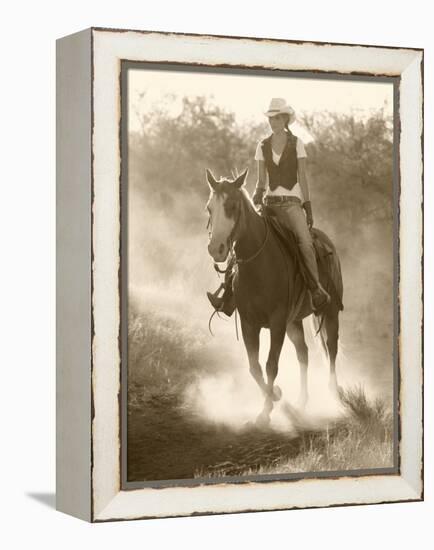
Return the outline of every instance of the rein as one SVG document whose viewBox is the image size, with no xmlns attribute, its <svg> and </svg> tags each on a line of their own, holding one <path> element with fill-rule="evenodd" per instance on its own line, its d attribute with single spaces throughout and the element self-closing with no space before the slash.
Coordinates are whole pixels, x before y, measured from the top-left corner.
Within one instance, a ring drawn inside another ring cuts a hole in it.
<svg viewBox="0 0 434 550">
<path fill-rule="evenodd" d="M 241 214 L 241 208 L 233 228 L 227 240 L 230 249 L 236 265 L 244 265 L 252 261 L 261 254 L 267 243 L 269 235 L 270 230 L 269 225 L 265 216 L 261 216 L 261 217 L 265 224 L 266 228 L 266 234 L 263 242 L 258 250 L 248 258 L 237 258 L 235 251 L 236 240 L 234 237 L 237 231 L 240 222 Z M 222 270 L 214 261 L 214 267 L 216 271 L 220 274 L 224 274 L 227 272 L 227 268 Z M 210 229 L 211 219 L 209 218 L 206 229 Z"/>
<path fill-rule="evenodd" d="M 261 216 L 266 226 L 266 234 L 263 242 L 257 251 L 248 258 L 237 258 L 235 250 L 236 239 L 234 237 L 238 229 L 240 223 L 240 219 L 242 215 L 241 207 L 233 228 L 228 238 L 228 243 L 232 254 L 233 260 L 236 265 L 244 265 L 252 261 L 259 256 L 264 249 L 267 243 L 270 231 L 266 217 Z M 217 263 L 214 262 L 214 269 L 220 274 L 225 274 L 230 269 L 229 265 L 224 269 L 220 269 Z M 235 308 L 235 328 L 237 341 L 239 341 L 237 311 Z M 211 328 L 211 323 L 215 314 L 219 314 L 216 309 L 211 316 L 208 324 L 211 335 L 213 335 Z M 209 230 L 211 223 L 211 219 L 209 218 L 207 226 Z"/>
<path fill-rule="evenodd" d="M 261 216 L 265 224 L 266 228 L 266 234 L 263 242 L 257 251 L 249 257 L 244 259 L 242 258 L 237 258 L 235 251 L 235 241 L 234 236 L 238 227 L 240 221 L 241 215 L 241 208 L 236 221 L 229 237 L 230 248 L 231 248 L 235 263 L 238 265 L 244 265 L 252 261 L 261 254 L 265 247 L 268 240 L 269 234 L 269 226 L 266 217 Z"/>
<path fill-rule="evenodd" d="M 268 239 L 269 233 L 269 226 L 265 218 L 264 219 L 263 217 L 266 228 L 266 234 L 263 242 L 259 249 L 252 255 L 249 257 L 244 259 L 242 258 L 237 258 L 234 248 L 234 243 L 232 246 L 236 264 L 240 265 L 244 265 L 250 262 L 260 255 L 261 253 L 264 249 L 266 245 Z"/>
</svg>

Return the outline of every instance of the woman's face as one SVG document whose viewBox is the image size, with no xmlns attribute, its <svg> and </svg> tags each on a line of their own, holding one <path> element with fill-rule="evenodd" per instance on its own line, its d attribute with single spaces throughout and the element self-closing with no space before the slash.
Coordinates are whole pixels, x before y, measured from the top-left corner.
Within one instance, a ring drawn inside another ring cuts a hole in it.
<svg viewBox="0 0 434 550">
<path fill-rule="evenodd" d="M 285 129 L 285 125 L 286 117 L 284 114 L 279 114 L 268 118 L 271 129 L 274 133 L 277 132 L 283 131 Z"/>
</svg>

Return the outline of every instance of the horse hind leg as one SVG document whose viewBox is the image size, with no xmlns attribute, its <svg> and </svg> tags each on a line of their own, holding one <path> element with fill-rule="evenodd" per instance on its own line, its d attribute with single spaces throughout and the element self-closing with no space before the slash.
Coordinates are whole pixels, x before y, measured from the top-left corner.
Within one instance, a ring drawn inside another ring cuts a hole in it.
<svg viewBox="0 0 434 550">
<path fill-rule="evenodd" d="M 303 408 L 306 406 L 308 399 L 308 386 L 307 382 L 308 368 L 308 348 L 306 344 L 302 321 L 301 320 L 288 323 L 286 330 L 289 338 L 294 345 L 299 363 L 300 367 L 300 394 L 298 404 L 299 408 Z"/>
<path fill-rule="evenodd" d="M 327 312 L 324 319 L 326 342 L 329 358 L 330 371 L 329 386 L 330 391 L 337 397 L 339 393 L 339 386 L 337 381 L 336 368 L 336 360 L 338 349 L 339 327 L 339 311 L 335 308 L 330 308 Z"/>
<path fill-rule="evenodd" d="M 274 383 L 278 373 L 278 365 L 285 334 L 285 324 L 279 321 L 274 329 L 273 325 L 270 330 L 270 349 L 266 365 L 267 381 L 267 392 L 272 401 L 276 401 L 280 400 L 282 393 L 280 388 L 276 385 Z"/>
</svg>

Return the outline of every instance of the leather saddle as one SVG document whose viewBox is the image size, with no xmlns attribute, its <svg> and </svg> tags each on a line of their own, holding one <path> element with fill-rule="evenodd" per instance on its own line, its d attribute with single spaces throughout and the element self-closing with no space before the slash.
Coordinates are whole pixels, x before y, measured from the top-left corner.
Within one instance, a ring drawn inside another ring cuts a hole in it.
<svg viewBox="0 0 434 550">
<path fill-rule="evenodd" d="M 327 290 L 334 300 L 340 310 L 343 310 L 343 288 L 340 262 L 335 247 L 329 237 L 322 231 L 316 228 L 312 228 L 311 231 L 318 267 L 320 281 L 323 287 Z M 275 216 L 271 215 L 265 210 L 262 215 L 266 218 L 270 230 L 276 237 L 283 250 L 296 262 L 296 271 L 302 282 L 304 287 L 309 287 L 309 275 L 304 263 L 303 257 L 298 246 L 296 238 L 293 232 L 285 226 L 280 223 Z"/>
</svg>

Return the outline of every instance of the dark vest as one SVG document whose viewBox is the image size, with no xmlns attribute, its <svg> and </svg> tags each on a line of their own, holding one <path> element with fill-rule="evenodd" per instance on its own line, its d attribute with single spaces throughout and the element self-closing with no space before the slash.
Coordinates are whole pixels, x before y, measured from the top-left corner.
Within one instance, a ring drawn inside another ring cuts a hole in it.
<svg viewBox="0 0 434 550">
<path fill-rule="evenodd" d="M 278 165 L 274 164 L 271 143 L 271 135 L 262 141 L 262 149 L 265 163 L 269 177 L 269 186 L 271 190 L 275 190 L 279 185 L 291 191 L 297 182 L 297 153 L 296 148 L 297 138 L 289 131 L 287 131 L 287 143 L 283 151 Z"/>
</svg>

